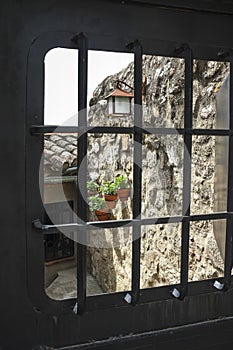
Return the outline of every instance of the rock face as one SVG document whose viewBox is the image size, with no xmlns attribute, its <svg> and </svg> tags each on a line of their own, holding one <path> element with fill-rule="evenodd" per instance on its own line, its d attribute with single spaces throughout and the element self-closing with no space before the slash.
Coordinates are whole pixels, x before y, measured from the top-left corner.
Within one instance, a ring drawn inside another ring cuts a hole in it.
<svg viewBox="0 0 233 350">
<path fill-rule="evenodd" d="M 179 135 L 150 135 L 143 135 L 142 172 L 142 217 L 154 217 L 176 215 L 182 215 L 183 175 L 183 137 Z M 184 63 L 182 59 L 147 56 L 143 56 L 144 93 L 143 100 L 143 127 L 166 127 L 179 128 L 184 126 Z M 170 224 L 147 226 L 142 227 L 141 240 L 141 288 L 179 283 L 181 260 L 181 224 L 174 224 Z M 104 246 L 98 245 L 98 231 L 95 236 L 96 242 L 96 247 L 89 247 L 89 270 L 96 278 L 104 292 L 122 291 L 130 289 L 131 281 L 131 229 L 125 227 L 125 230 L 116 229 L 108 230 L 98 230 L 104 240 Z M 113 180 L 118 174 L 125 174 L 133 184 L 133 135 L 114 135 L 90 134 L 88 149 L 88 161 L 89 177 L 94 180 L 98 179 L 102 181 Z M 205 136 L 193 136 L 191 213 L 209 213 L 214 211 L 215 142 L 215 137 Z M 215 95 L 228 73 L 228 65 L 220 62 L 194 61 L 193 106 L 193 128 L 214 128 L 216 111 L 215 100 Z M 213 234 L 213 223 L 209 221 L 191 223 L 189 265 L 190 265 L 189 280 L 200 280 L 220 276 L 223 272 L 223 264 Z M 89 119 L 89 126 L 107 125 L 116 126 L 133 126 L 133 116 L 125 117 L 109 117 L 106 113 L 106 104 L 100 103 L 114 88 L 114 81 L 119 80 L 126 82 L 129 86 L 133 87 L 133 63 L 114 76 L 107 77 L 95 90 L 90 104 Z M 131 198 L 127 202 L 119 203 L 112 213 L 113 217 L 120 219 L 132 216 Z M 126 88 L 130 92 L 134 92 L 130 88 Z M 126 237 L 121 237 L 126 233 Z"/>
</svg>

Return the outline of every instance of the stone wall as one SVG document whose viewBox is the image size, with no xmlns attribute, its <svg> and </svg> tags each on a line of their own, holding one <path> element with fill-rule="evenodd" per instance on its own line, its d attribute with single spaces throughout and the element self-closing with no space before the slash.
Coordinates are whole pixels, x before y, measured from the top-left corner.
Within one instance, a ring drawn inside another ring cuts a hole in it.
<svg viewBox="0 0 233 350">
<path fill-rule="evenodd" d="M 142 184 L 142 217 L 150 217 L 174 215 L 182 215 L 183 157 L 183 136 L 178 135 L 147 135 L 143 137 Z M 169 58 L 150 56 L 143 56 L 143 76 L 147 78 L 145 85 L 145 94 L 143 104 L 143 123 L 145 128 L 150 126 L 179 128 L 184 126 L 184 63 L 182 59 Z M 141 251 L 141 288 L 179 283 L 181 242 L 181 224 L 167 224 L 163 225 L 144 226 L 142 230 Z M 126 229 L 99 230 L 93 233 L 93 246 L 89 248 L 89 270 L 97 279 L 102 289 L 106 292 L 120 291 L 130 289 L 131 277 L 131 229 Z M 119 174 L 127 175 L 132 185 L 133 177 L 133 135 L 111 135 L 91 134 L 89 139 L 88 154 L 89 175 L 91 179 L 97 179 L 101 181 L 112 180 Z M 192 186 L 191 213 L 211 213 L 214 209 L 215 144 L 215 138 L 208 136 L 193 136 L 192 168 Z M 193 127 L 198 128 L 214 128 L 216 111 L 215 100 L 215 95 L 228 73 L 228 66 L 224 63 L 201 61 L 194 61 Z M 190 281 L 220 276 L 223 272 L 223 263 L 218 250 L 213 233 L 213 222 L 205 221 L 191 224 L 190 247 L 190 270 L 189 277 Z M 108 117 L 106 113 L 106 105 L 98 103 L 114 89 L 114 83 L 117 79 L 125 81 L 129 86 L 133 86 L 133 63 L 117 74 L 106 78 L 94 91 L 89 114 L 89 125 L 94 126 L 100 125 L 129 126 L 133 124 L 133 116 L 124 118 Z M 112 213 L 112 218 L 132 218 L 132 205 L 130 197 L 126 203 L 118 202 Z"/>
</svg>

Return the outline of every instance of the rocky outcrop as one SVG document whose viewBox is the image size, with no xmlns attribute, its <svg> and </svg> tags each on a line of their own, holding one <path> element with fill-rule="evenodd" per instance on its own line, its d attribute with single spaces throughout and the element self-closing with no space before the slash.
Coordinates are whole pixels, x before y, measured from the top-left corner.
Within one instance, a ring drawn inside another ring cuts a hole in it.
<svg viewBox="0 0 233 350">
<path fill-rule="evenodd" d="M 183 137 L 178 135 L 146 135 L 143 140 L 142 181 L 142 217 L 148 217 L 182 215 L 183 167 Z M 184 63 L 182 59 L 144 56 L 143 61 L 143 75 L 146 79 L 143 107 L 143 124 L 145 128 L 150 126 L 179 128 L 184 126 Z M 142 227 L 141 255 L 141 288 L 178 283 L 181 263 L 181 224 L 176 224 L 158 225 Z M 132 183 L 133 157 L 133 135 L 96 135 L 92 134 L 89 139 L 88 154 L 89 175 L 91 179 L 111 180 L 119 174 L 124 173 Z M 117 235 L 116 228 L 115 231 L 105 230 L 105 237 L 111 249 L 99 248 L 89 248 L 90 256 L 90 269 L 104 291 L 113 291 L 126 290 L 130 288 L 131 265 L 131 249 L 130 240 L 126 241 L 118 246 L 113 242 L 113 235 Z M 205 136 L 193 136 L 192 175 L 191 213 L 211 213 L 214 209 L 215 144 L 215 137 Z M 197 128 L 214 128 L 216 111 L 215 100 L 215 95 L 228 73 L 228 65 L 220 62 L 194 61 L 193 126 Z M 213 234 L 213 224 L 210 220 L 191 224 L 190 243 L 190 267 L 189 280 L 200 280 L 223 275 L 223 262 L 220 256 Z M 95 90 L 91 102 L 89 117 L 89 124 L 93 126 L 102 125 L 129 126 L 133 124 L 133 117 L 111 118 L 106 115 L 106 106 L 98 103 L 114 89 L 114 81 L 119 80 L 125 81 L 129 86 L 133 87 L 133 62 L 127 68 L 115 75 L 106 78 Z M 118 219 L 122 218 L 122 208 L 119 204 L 112 214 Z M 131 202 L 129 199 L 125 205 L 129 218 L 131 215 Z"/>
</svg>

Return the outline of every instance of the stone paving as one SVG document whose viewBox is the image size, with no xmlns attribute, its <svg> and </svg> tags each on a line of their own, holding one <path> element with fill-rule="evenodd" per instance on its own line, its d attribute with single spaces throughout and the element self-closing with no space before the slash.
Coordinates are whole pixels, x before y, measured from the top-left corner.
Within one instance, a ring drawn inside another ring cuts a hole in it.
<svg viewBox="0 0 233 350">
<path fill-rule="evenodd" d="M 71 268 L 66 270 L 60 271 L 58 273 L 58 277 L 46 288 L 46 292 L 47 294 L 51 299 L 60 300 L 68 299 L 77 297 L 77 287 L 76 268 Z M 99 294 L 103 293 L 95 278 L 88 273 L 87 274 L 87 295 L 92 295 Z"/>
</svg>

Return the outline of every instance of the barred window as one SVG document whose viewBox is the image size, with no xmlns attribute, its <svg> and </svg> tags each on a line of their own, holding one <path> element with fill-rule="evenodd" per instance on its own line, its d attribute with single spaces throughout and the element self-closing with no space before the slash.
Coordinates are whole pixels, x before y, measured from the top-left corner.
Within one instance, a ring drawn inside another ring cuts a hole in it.
<svg viewBox="0 0 233 350">
<path fill-rule="evenodd" d="M 94 74 L 93 63 L 99 53 L 89 49 L 87 37 L 81 34 L 75 38 L 76 48 L 62 49 L 73 55 L 74 86 L 71 90 L 77 92 L 77 99 L 74 99 L 72 119 L 50 125 L 49 113 L 37 123 L 34 116 L 30 128 L 38 163 L 36 167 L 40 175 L 41 201 L 32 211 L 34 216 L 38 207 L 47 212 L 50 222 L 45 222 L 42 218 L 34 217 L 33 221 L 38 243 L 44 234 L 48 243 L 58 232 L 75 244 L 71 250 L 75 255 L 74 259 L 55 263 L 56 278 L 61 280 L 59 287 L 56 279 L 52 281 L 54 287 L 45 283 L 46 292 L 53 299 L 70 299 L 75 312 L 80 314 L 89 309 L 110 307 L 116 304 L 120 306 L 174 298 L 183 300 L 185 296 L 228 289 L 231 281 L 232 253 L 231 244 L 232 238 L 231 191 L 232 171 L 226 158 L 231 159 L 231 137 L 232 131 L 231 112 L 224 110 L 224 98 L 230 106 L 226 77 L 231 73 L 231 57 L 226 58 L 229 62 L 194 59 L 192 49 L 182 44 L 172 57 L 144 53 L 141 43 L 136 40 L 127 46 L 124 53 L 113 53 L 120 59 L 121 55 L 127 55 L 126 67 L 99 81 L 91 98 L 89 93 L 90 75 Z M 68 216 L 62 222 L 45 206 L 46 202 L 66 202 L 61 209 L 57 207 L 55 212 L 67 212 Z M 63 284 L 71 288 L 64 289 L 64 293 L 56 293 Z M 225 126 L 220 124 L 220 113 L 224 113 Z M 46 282 L 48 270 L 47 265 L 44 274 Z M 60 107 L 59 93 L 55 100 Z M 66 90 L 62 82 L 60 88 Z M 51 183 L 45 185 L 49 177 Z M 123 188 L 128 190 L 122 195 Z M 66 103 L 62 100 L 61 107 Z"/>
</svg>

